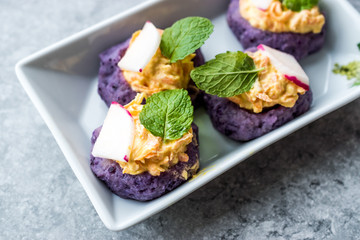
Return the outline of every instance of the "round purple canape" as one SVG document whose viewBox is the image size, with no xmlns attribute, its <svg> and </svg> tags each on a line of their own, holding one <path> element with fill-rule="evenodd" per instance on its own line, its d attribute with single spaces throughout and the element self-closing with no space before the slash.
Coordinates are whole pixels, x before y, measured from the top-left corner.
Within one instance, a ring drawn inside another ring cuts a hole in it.
<svg viewBox="0 0 360 240">
<path fill-rule="evenodd" d="M 192 124 L 193 134 L 193 141 L 187 145 L 187 150 L 186 152 L 189 157 L 188 162 L 183 162 L 179 161 L 176 165 L 170 167 L 167 171 L 163 172 L 158 176 L 154 176 L 146 172 L 136 175 L 124 174 L 119 164 L 115 161 L 103 158 L 100 158 L 90 155 L 90 166 L 95 176 L 105 183 L 108 188 L 115 194 L 121 197 L 141 201 L 148 201 L 159 197 L 174 189 L 189 179 L 198 171 L 199 161 L 198 131 L 198 127 L 194 124 Z M 94 130 L 91 140 L 92 146 L 93 146 L 100 132 L 101 127 Z M 183 174 L 184 170 L 187 174 L 188 178 L 184 179 Z"/>
<path fill-rule="evenodd" d="M 294 56 L 298 60 L 302 59 L 309 55 L 318 51 L 324 46 L 326 29 L 325 24 L 320 33 L 308 33 L 304 34 L 287 32 L 282 33 L 278 33 L 267 31 L 252 27 L 248 21 L 242 17 L 239 11 L 239 0 L 231 0 L 227 14 L 227 20 L 229 27 L 245 49 L 258 46 L 260 44 L 264 44 L 271 47 L 290 54 Z"/>
<path fill-rule="evenodd" d="M 221 98 L 213 95 L 205 94 L 204 97 L 205 106 L 215 129 L 234 140 L 239 141 L 247 141 L 261 136 L 281 126 L 309 110 L 312 100 L 312 93 L 310 89 L 305 94 L 300 96 L 293 108 L 288 108 L 281 106 L 276 106 L 260 113 L 255 113 L 241 108 L 236 104 L 225 98 Z"/>
<path fill-rule="evenodd" d="M 100 67 L 98 77 L 98 92 L 100 96 L 108 107 L 114 101 L 120 103 L 121 105 L 125 105 L 135 98 L 137 92 L 133 91 L 132 89 L 124 77 L 123 73 L 117 65 L 120 60 L 124 55 L 129 45 L 130 39 L 129 39 L 124 42 L 114 46 L 106 50 L 99 55 L 100 59 Z M 201 96 L 202 92 L 198 90 L 191 79 L 188 87 L 188 91 L 194 106 L 196 107 L 201 104 L 202 97 Z M 195 67 L 202 65 L 205 61 L 200 49 L 195 51 L 196 55 L 193 61 Z"/>
<path fill-rule="evenodd" d="M 220 97 L 204 93 L 204 104 L 215 129 L 234 140 L 239 141 L 247 141 L 261 136 L 277 128 L 290 121 L 309 110 L 313 99 L 311 89 L 304 94 L 299 96 L 299 98 L 293 107 L 289 108 L 278 105 L 268 109 L 260 113 L 254 113 L 251 111 L 241 108 L 236 104 L 225 98 L 220 98 Z M 245 50 L 244 52 L 255 52 L 258 50 L 255 46 Z"/>
</svg>

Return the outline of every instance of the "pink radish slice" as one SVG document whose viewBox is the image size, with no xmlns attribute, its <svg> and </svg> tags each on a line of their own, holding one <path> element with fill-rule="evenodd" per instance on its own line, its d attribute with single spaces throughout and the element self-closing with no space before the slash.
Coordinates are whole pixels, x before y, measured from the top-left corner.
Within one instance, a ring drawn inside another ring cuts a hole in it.
<svg viewBox="0 0 360 240">
<path fill-rule="evenodd" d="M 120 104 L 117 102 L 113 101 L 112 104 L 117 104 L 126 111 L 128 115 L 132 118 L 132 116 L 130 112 Z"/>
<path fill-rule="evenodd" d="M 261 44 L 257 46 L 258 49 L 264 51 L 265 51 L 265 50 L 262 44 Z"/>
<path fill-rule="evenodd" d="M 267 10 L 270 5 L 272 1 L 273 0 L 251 0 L 254 6 L 255 6 L 261 10 L 263 11 Z"/>
<path fill-rule="evenodd" d="M 119 68 L 123 70 L 127 70 L 135 72 L 141 72 L 144 68 L 149 62 L 156 52 L 160 44 L 161 36 L 159 32 L 156 28 L 151 22 L 147 21 L 144 26 L 141 32 L 127 50 L 125 54 L 118 64 Z"/>
<path fill-rule="evenodd" d="M 310 86 L 305 84 L 299 80 L 294 76 L 289 76 L 285 74 L 284 77 L 290 81 L 291 81 L 297 85 L 301 87 L 307 91 L 311 88 L 308 87 Z"/>
<path fill-rule="evenodd" d="M 128 162 L 132 145 L 134 140 L 135 129 L 133 117 L 124 107 L 117 103 L 113 102 L 110 107 L 99 135 L 95 143 L 91 154 L 95 157 L 99 157 L 104 158 L 120 161 Z"/>
<path fill-rule="evenodd" d="M 291 55 L 272 48 L 267 46 L 263 44 L 260 44 L 257 48 L 265 53 L 269 58 L 272 64 L 277 70 L 283 74 L 284 74 L 284 77 L 298 85 L 306 90 L 309 90 L 309 79 L 308 77 L 300 65 L 295 58 Z"/>
</svg>

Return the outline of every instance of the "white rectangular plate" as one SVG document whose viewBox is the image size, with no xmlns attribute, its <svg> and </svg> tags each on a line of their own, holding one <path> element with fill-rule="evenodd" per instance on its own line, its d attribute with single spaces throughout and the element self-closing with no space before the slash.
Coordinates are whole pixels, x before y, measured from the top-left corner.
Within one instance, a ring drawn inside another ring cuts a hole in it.
<svg viewBox="0 0 360 240">
<path fill-rule="evenodd" d="M 343 77 L 332 74 L 331 69 L 335 62 L 343 64 L 355 59 L 359 59 L 356 44 L 360 39 L 354 39 L 354 33 L 360 32 L 360 24 L 350 24 L 360 22 L 359 13 L 345 0 L 322 0 L 322 8 L 327 12 L 328 30 L 326 44 L 322 50 L 301 62 L 310 78 L 315 100 L 310 111 L 278 129 L 262 137 L 246 143 L 238 143 L 228 139 L 214 130 L 205 112 L 200 109 L 195 114 L 195 122 L 199 126 L 201 165 L 201 170 L 198 176 L 173 191 L 158 199 L 148 202 L 140 202 L 122 199 L 111 193 L 92 173 L 89 167 L 90 136 L 93 130 L 101 124 L 108 109 L 97 94 L 97 73 L 99 64 L 98 53 L 128 38 L 135 30 L 140 29 L 146 20 L 152 21 L 157 27 L 164 28 L 170 26 L 174 21 L 187 16 L 202 16 L 210 18 L 215 26 L 214 33 L 202 48 L 206 60 L 213 58 L 216 54 L 230 50 L 243 50 L 226 24 L 226 12 L 228 1 L 220 0 L 183 0 L 181 1 L 150 1 L 135 8 L 111 18 L 34 54 L 19 62 L 16 67 L 16 73 L 26 91 L 44 119 L 59 145 L 75 174 L 84 188 L 104 224 L 111 230 L 121 230 L 143 220 L 169 206 L 258 151 L 311 122 L 332 111 L 346 104 L 360 96 L 360 87 L 351 87 L 351 83 Z"/>
</svg>

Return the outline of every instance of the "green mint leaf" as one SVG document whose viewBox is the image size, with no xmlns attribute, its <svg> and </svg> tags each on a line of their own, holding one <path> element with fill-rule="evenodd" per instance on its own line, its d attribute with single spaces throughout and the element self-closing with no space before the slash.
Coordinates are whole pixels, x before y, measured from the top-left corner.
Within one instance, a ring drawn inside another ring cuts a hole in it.
<svg viewBox="0 0 360 240">
<path fill-rule="evenodd" d="M 357 46 L 360 52 L 360 43 L 358 43 Z"/>
<path fill-rule="evenodd" d="M 184 58 L 195 51 L 196 49 L 200 48 L 209 37 L 213 30 L 213 25 L 209 19 L 201 17 L 187 17 L 176 22 L 169 28 L 165 29 L 162 36 L 160 46 L 161 51 L 164 56 L 170 59 L 170 62 L 173 63 Z"/>
<path fill-rule="evenodd" d="M 250 90 L 252 86 L 258 77 L 258 72 L 264 69 L 257 69 L 252 58 L 245 53 L 239 51 L 237 52 L 228 52 L 216 55 L 215 59 L 210 60 L 205 64 L 194 69 L 190 74 L 192 79 L 199 88 L 207 93 L 221 97 L 229 97 L 241 94 Z"/>
<path fill-rule="evenodd" d="M 193 121 L 193 107 L 187 91 L 183 89 L 177 89 L 175 90 L 169 90 L 160 92 L 152 95 L 147 101 L 140 114 L 140 121 L 142 125 L 154 135 L 163 138 L 164 141 L 171 140 L 175 140 L 181 138 L 190 128 Z"/>
<path fill-rule="evenodd" d="M 315 6 L 318 5 L 319 0 L 283 0 L 282 3 L 285 7 L 293 11 L 298 11 L 296 12 L 303 10 L 310 9 Z"/>
</svg>

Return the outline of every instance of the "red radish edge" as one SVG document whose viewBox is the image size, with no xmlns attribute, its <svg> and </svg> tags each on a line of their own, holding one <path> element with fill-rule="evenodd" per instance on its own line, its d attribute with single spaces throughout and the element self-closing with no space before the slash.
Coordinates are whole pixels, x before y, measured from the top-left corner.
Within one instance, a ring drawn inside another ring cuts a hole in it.
<svg viewBox="0 0 360 240">
<path fill-rule="evenodd" d="M 125 106 L 123 106 L 117 102 L 114 101 L 110 104 L 117 104 L 118 105 L 125 110 L 126 110 L 127 114 L 132 118 L 132 116 L 130 112 L 125 108 L 123 107 Z"/>
<path fill-rule="evenodd" d="M 147 20 L 146 23 L 151 23 L 151 21 Z"/>
<path fill-rule="evenodd" d="M 140 67 L 139 72 L 141 73 L 143 71 Z"/>
<path fill-rule="evenodd" d="M 262 44 L 261 44 L 257 46 L 258 49 L 264 51 L 265 51 L 264 46 L 263 48 Z"/>
<path fill-rule="evenodd" d="M 132 116 L 130 112 L 126 109 L 123 107 L 126 111 L 128 115 L 132 118 Z"/>
<path fill-rule="evenodd" d="M 125 155 L 124 159 L 127 163 L 129 161 L 128 157 L 129 156 Z"/>
<path fill-rule="evenodd" d="M 284 75 L 285 78 L 293 82 L 297 85 L 303 88 L 307 91 L 309 90 L 309 86 L 306 84 L 297 79 L 295 76 Z M 262 44 L 261 44 L 257 46 L 257 49 L 264 51 L 265 51 L 265 50 Z"/>
<path fill-rule="evenodd" d="M 268 9 L 257 8 L 260 10 L 264 12 Z"/>
<path fill-rule="evenodd" d="M 309 86 L 299 80 L 294 76 L 292 76 L 284 75 L 285 78 L 293 82 L 297 85 L 303 88 L 307 91 L 309 90 Z"/>
</svg>

